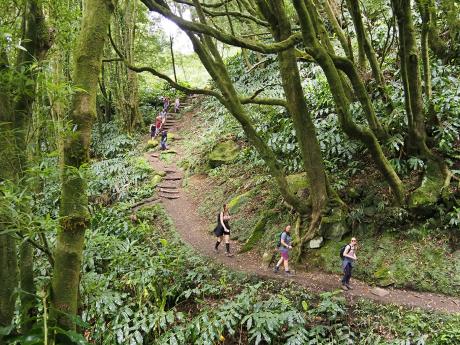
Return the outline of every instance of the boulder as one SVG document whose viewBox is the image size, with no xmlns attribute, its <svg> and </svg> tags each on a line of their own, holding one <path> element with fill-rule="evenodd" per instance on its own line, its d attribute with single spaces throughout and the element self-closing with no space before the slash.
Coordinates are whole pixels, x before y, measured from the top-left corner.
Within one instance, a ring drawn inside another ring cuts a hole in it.
<svg viewBox="0 0 460 345">
<path fill-rule="evenodd" d="M 146 150 L 149 150 L 155 148 L 159 145 L 159 141 L 155 139 L 149 139 L 147 143 Z"/>
<path fill-rule="evenodd" d="M 423 216 L 427 216 L 435 212 L 435 205 L 440 197 L 444 182 L 444 178 L 438 166 L 430 162 L 427 165 L 426 170 L 421 185 L 410 195 L 408 206 L 414 212 Z"/>
<path fill-rule="evenodd" d="M 319 230 L 319 234 L 326 239 L 337 241 L 340 241 L 343 237 L 345 235 L 350 232 L 350 228 L 346 225 L 346 217 L 343 211 L 340 208 L 333 210 L 332 214 L 327 216 L 323 216 L 320 226 Z"/>
<path fill-rule="evenodd" d="M 372 289 L 370 292 L 375 295 L 381 297 L 383 297 L 389 294 L 390 293 L 386 290 L 381 288 L 375 287 L 377 288 Z"/>
<path fill-rule="evenodd" d="M 162 181 L 163 177 L 157 174 L 158 175 L 154 175 L 151 181 L 151 185 L 154 187 L 155 187 Z"/>
<path fill-rule="evenodd" d="M 295 174 L 289 175 L 286 177 L 289 187 L 292 192 L 296 194 L 300 191 L 303 190 L 308 189 L 309 185 L 309 181 L 308 181 L 306 173 L 298 173 L 300 174 Z"/>
<path fill-rule="evenodd" d="M 265 251 L 262 256 L 262 260 L 265 264 L 269 265 L 273 259 L 275 254 L 275 252 L 273 251 Z"/>
<path fill-rule="evenodd" d="M 213 150 L 209 153 L 208 157 L 209 163 L 212 168 L 215 168 L 224 164 L 228 164 L 234 161 L 237 156 L 239 151 L 239 147 L 234 141 L 228 140 L 229 141 L 222 142 L 216 145 Z"/>
<path fill-rule="evenodd" d="M 379 286 L 385 287 L 391 285 L 395 283 L 395 280 L 392 272 L 388 267 L 382 266 L 374 272 L 374 277 L 376 280 L 376 284 Z"/>
<path fill-rule="evenodd" d="M 323 237 L 317 237 L 309 241 L 309 245 L 308 245 L 310 249 L 316 249 L 321 247 L 323 243 Z"/>
<path fill-rule="evenodd" d="M 253 191 L 251 190 L 235 197 L 232 199 L 227 203 L 230 213 L 237 213 L 242 206 L 248 201 L 249 201 L 253 193 Z"/>
</svg>

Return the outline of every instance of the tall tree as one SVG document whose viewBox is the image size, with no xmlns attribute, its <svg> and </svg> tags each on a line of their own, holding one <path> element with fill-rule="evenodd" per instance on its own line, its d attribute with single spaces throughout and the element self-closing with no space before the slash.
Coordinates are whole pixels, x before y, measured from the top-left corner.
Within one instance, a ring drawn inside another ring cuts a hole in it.
<svg viewBox="0 0 460 345">
<path fill-rule="evenodd" d="M 62 190 L 61 194 L 60 225 L 57 235 L 55 253 L 55 263 L 52 280 L 52 304 L 56 321 L 59 326 L 65 329 L 75 329 L 75 324 L 71 316 L 77 313 L 78 290 L 85 232 L 90 220 L 86 182 L 82 171 L 85 167 L 89 160 L 89 148 L 92 125 L 96 115 L 96 95 L 98 84 L 98 77 L 101 70 L 101 59 L 106 35 L 114 5 L 111 0 L 89 0 L 85 5 L 80 32 L 78 37 L 74 54 L 74 64 L 73 81 L 76 88 L 73 98 L 69 116 L 70 126 L 67 131 L 64 140 L 61 167 Z"/>
</svg>

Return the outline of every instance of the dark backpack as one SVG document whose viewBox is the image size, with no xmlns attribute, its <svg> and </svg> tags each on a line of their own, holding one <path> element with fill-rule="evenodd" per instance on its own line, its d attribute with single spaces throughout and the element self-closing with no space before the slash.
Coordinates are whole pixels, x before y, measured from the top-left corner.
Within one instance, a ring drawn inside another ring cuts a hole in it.
<svg viewBox="0 0 460 345">
<path fill-rule="evenodd" d="M 348 245 L 349 247 L 349 244 L 348 244 L 345 245 L 340 248 L 340 250 L 339 254 L 341 259 L 343 260 L 344 258 L 344 253 Z"/>
<path fill-rule="evenodd" d="M 281 237 L 284 231 L 278 234 L 277 235 L 277 241 L 276 248 L 280 248 L 281 246 Z"/>
</svg>

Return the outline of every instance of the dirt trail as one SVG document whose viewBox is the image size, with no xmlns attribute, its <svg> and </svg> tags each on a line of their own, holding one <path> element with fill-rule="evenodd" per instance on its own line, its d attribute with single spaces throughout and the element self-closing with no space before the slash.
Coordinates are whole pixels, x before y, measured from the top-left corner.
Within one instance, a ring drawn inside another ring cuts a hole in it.
<svg viewBox="0 0 460 345">
<path fill-rule="evenodd" d="M 338 275 L 316 272 L 297 271 L 294 275 L 287 277 L 282 273 L 276 274 L 262 262 L 261 258 L 253 253 L 237 254 L 233 257 L 226 257 L 221 244 L 220 252 L 216 254 L 213 249 L 215 238 L 209 234 L 208 230 L 212 226 L 207 220 L 200 217 L 197 211 L 198 206 L 191 196 L 182 187 L 182 173 L 175 163 L 168 164 L 161 160 L 159 151 L 152 154 L 146 153 L 146 157 L 156 171 L 166 171 L 166 176 L 159 187 L 158 196 L 172 220 L 183 241 L 190 245 L 203 255 L 210 257 L 214 261 L 220 262 L 232 270 L 242 271 L 265 278 L 276 279 L 288 279 L 297 283 L 314 292 L 331 291 L 340 289 L 340 279 Z M 460 299 L 436 294 L 416 292 L 397 289 L 380 289 L 386 296 L 376 295 L 375 288 L 371 286 L 352 278 L 353 289 L 342 293 L 351 304 L 358 299 L 363 298 L 382 303 L 388 303 L 450 313 L 460 313 Z M 176 120 L 173 113 L 168 116 L 167 123 L 168 131 L 177 133 L 181 128 L 189 128 L 192 124 L 192 113 L 185 113 L 182 119 Z M 180 161 L 182 152 L 180 141 L 175 140 L 169 143 L 175 152 L 174 162 Z M 198 177 L 192 177 L 187 182 L 198 184 L 206 182 Z M 231 251 L 238 251 L 238 245 L 233 242 Z"/>
</svg>

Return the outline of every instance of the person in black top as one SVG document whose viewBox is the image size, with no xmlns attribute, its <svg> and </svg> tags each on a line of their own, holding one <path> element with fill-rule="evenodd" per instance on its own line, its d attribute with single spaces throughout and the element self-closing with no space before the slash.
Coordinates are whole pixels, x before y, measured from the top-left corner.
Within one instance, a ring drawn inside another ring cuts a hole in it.
<svg viewBox="0 0 460 345">
<path fill-rule="evenodd" d="M 166 150 L 167 148 L 166 144 L 167 138 L 167 132 L 168 131 L 164 130 L 161 133 L 161 140 L 160 142 L 161 150 Z"/>
<path fill-rule="evenodd" d="M 223 206 L 223 210 L 218 214 L 217 219 L 217 225 L 214 230 L 215 236 L 216 234 L 217 239 L 214 250 L 216 252 L 218 252 L 218 248 L 223 238 L 225 240 L 226 248 L 226 256 L 234 256 L 230 252 L 230 230 L 229 221 L 231 217 L 229 214 L 228 207 L 225 203 Z"/>
</svg>

